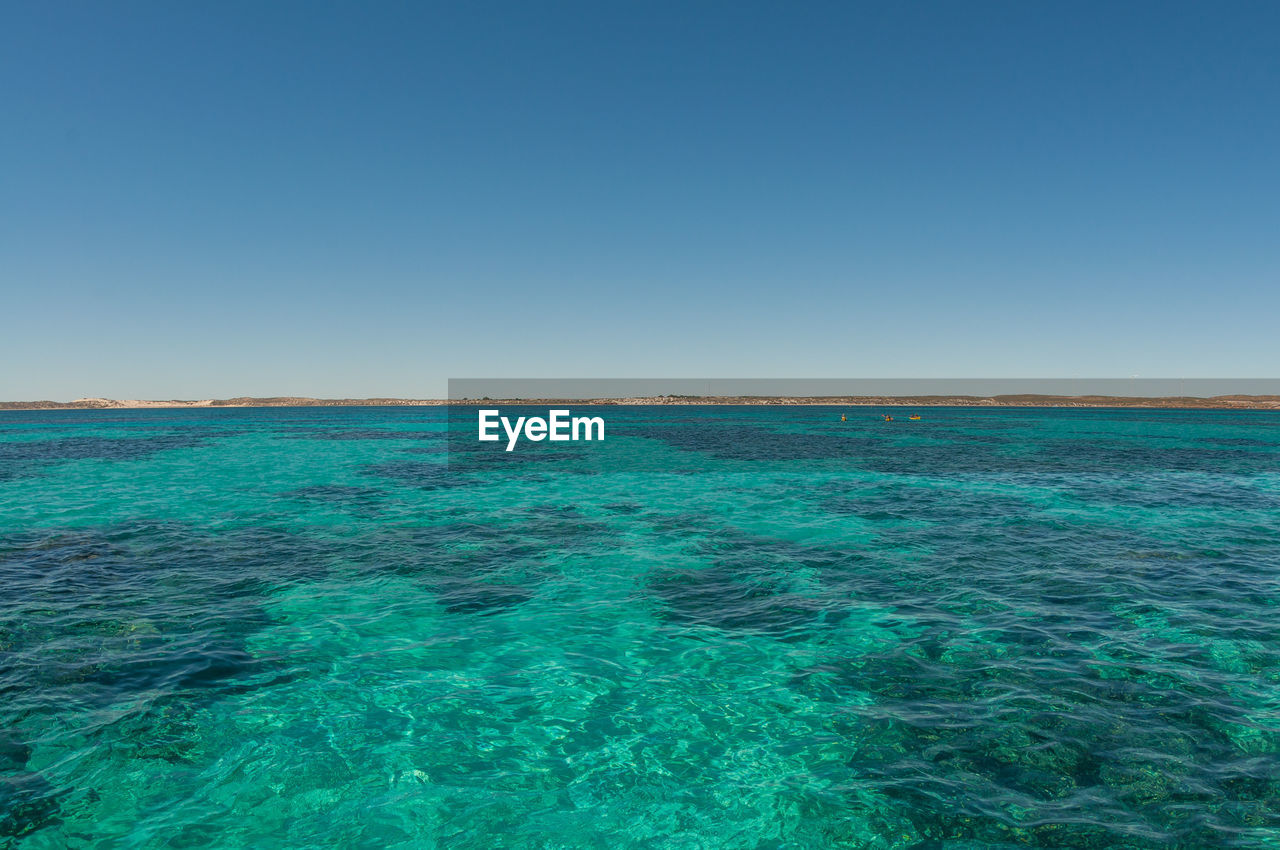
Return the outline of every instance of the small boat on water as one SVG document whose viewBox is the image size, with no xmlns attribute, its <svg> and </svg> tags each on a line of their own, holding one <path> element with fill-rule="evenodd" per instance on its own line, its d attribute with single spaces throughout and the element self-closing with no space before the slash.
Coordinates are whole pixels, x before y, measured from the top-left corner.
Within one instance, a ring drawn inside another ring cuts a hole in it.
<svg viewBox="0 0 1280 850">
<path fill-rule="evenodd" d="M 891 415 L 885 414 L 883 418 L 885 422 L 893 421 L 893 417 Z"/>
<path fill-rule="evenodd" d="M 910 421 L 911 420 L 918 420 L 922 419 L 921 415 L 917 414 L 913 414 L 908 417 Z"/>
</svg>

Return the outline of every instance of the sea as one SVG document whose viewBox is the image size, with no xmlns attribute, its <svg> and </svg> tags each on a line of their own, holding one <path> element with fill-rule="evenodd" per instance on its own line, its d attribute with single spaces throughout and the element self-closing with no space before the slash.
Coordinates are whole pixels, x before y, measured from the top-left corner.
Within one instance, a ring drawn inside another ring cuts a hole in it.
<svg viewBox="0 0 1280 850">
<path fill-rule="evenodd" d="M 0 848 L 475 848 L 761 850 L 788 848 L 1280 848 L 1280 412 L 1006 408 L 895 409 L 771 406 L 588 407 L 606 421 L 604 441 L 475 450 L 475 410 L 433 407 L 0 411 Z"/>
</svg>

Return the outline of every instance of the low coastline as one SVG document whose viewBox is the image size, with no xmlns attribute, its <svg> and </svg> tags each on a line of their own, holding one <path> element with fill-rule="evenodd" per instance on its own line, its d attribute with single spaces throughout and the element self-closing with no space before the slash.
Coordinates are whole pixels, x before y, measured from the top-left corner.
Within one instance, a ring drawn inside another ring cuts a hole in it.
<svg viewBox="0 0 1280 850">
<path fill-rule="evenodd" d="M 186 408 L 427 406 L 528 405 L 544 406 L 555 405 L 786 406 L 891 407 L 1094 408 L 1252 410 L 1280 410 L 1280 395 L 1228 395 L 1209 397 L 1158 397 L 1090 395 L 1074 396 L 1024 394 L 985 396 L 852 396 L 828 397 L 698 396 L 671 396 L 567 399 L 560 398 L 494 399 L 409 399 L 405 398 L 325 399 L 306 397 L 240 397 L 229 399 L 178 400 L 120 400 L 101 398 L 83 398 L 68 402 L 44 400 L 0 402 L 0 411 L 181 409 Z"/>
</svg>

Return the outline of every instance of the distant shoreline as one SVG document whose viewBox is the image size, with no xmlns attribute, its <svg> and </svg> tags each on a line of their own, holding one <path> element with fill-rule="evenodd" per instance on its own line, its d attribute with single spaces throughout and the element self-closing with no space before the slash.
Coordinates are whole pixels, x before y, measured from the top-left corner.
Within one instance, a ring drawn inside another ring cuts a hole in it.
<svg viewBox="0 0 1280 850">
<path fill-rule="evenodd" d="M 189 400 L 119 400 L 100 398 L 86 398 L 68 402 L 40 401 L 0 402 L 0 411 L 81 410 L 128 410 L 197 408 L 407 406 L 553 405 L 672 406 L 777 406 L 1062 408 L 1206 409 L 1221 410 L 1280 410 L 1280 395 L 1229 395 L 1210 397 L 1065 396 L 1025 394 L 986 396 L 855 396 L 825 397 L 699 396 L 673 396 L 577 399 L 549 398 L 526 399 L 424 399 L 379 398 L 359 399 L 321 399 L 306 397 L 284 397 Z"/>
</svg>

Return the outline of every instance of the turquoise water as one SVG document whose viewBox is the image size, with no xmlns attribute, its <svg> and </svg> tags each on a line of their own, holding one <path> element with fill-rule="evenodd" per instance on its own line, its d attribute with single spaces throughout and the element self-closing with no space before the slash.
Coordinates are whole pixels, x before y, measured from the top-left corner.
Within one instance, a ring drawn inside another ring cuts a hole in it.
<svg viewBox="0 0 1280 850">
<path fill-rule="evenodd" d="M 880 422 L 878 411 L 817 408 L 607 409 L 607 443 L 486 462 L 445 449 L 446 417 L 436 408 L 0 412 L 0 848 L 122 847 L 683 848 L 1280 847 L 1280 414 L 1242 412 L 928 409 L 922 422 Z"/>
</svg>

